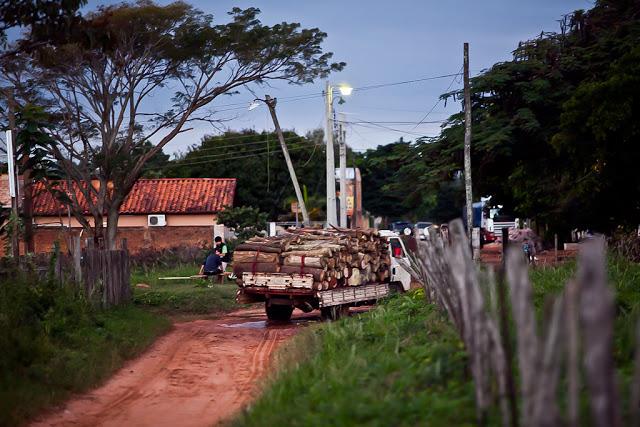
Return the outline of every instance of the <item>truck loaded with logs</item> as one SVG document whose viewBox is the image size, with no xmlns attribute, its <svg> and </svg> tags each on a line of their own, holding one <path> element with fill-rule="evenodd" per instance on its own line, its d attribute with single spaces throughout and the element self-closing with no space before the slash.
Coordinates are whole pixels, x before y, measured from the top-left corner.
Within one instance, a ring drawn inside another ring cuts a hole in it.
<svg viewBox="0 0 640 427">
<path fill-rule="evenodd" d="M 267 316 L 269 320 L 289 320 L 295 307 L 307 313 L 319 308 L 324 319 L 335 320 L 347 313 L 350 306 L 369 304 L 395 291 L 407 291 L 411 284 L 411 276 L 402 266 L 402 259 L 406 258 L 406 248 L 399 236 L 393 233 L 382 233 L 376 230 L 346 229 L 325 230 L 315 229 L 293 229 L 282 235 L 271 237 L 255 237 L 237 246 L 234 255 L 234 272 L 238 286 L 237 301 L 241 303 L 264 302 Z"/>
</svg>

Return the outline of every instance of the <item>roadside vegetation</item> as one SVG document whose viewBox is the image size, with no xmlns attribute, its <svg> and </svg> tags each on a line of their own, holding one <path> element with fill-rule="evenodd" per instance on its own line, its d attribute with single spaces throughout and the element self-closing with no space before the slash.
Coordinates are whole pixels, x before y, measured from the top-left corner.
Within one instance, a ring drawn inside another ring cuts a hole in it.
<svg viewBox="0 0 640 427">
<path fill-rule="evenodd" d="M 422 291 L 389 299 L 370 312 L 330 324 L 319 325 L 305 330 L 279 351 L 274 363 L 276 373 L 268 382 L 260 398 L 233 422 L 234 426 L 268 426 L 275 425 L 311 426 L 324 424 L 385 426 L 390 425 L 473 425 L 476 421 L 473 385 L 468 369 L 466 353 L 455 329 L 443 313 L 425 301 Z M 632 374 L 634 328 L 640 312 L 640 265 L 619 258 L 609 259 L 609 280 L 616 290 L 617 313 L 615 337 L 616 364 L 622 384 L 628 385 Z M 557 267 L 531 270 L 530 276 L 534 286 L 536 309 L 539 316 L 545 315 L 546 298 L 561 291 L 563 285 L 575 272 L 575 263 L 568 263 Z M 496 413 L 491 413 L 488 425 L 500 424 Z"/>
<path fill-rule="evenodd" d="M 352 317 L 339 322 L 312 327 L 302 332 L 280 351 L 274 365 L 281 369 L 255 404 L 235 422 L 235 426 L 265 426 L 288 425 L 296 426 L 335 425 L 369 425 L 376 426 L 423 425 L 442 426 L 472 424 L 475 419 L 473 387 L 466 377 L 465 369 L 467 357 L 455 330 L 442 313 L 425 303 L 423 292 L 415 292 L 409 295 L 392 298 L 368 313 Z"/>
<path fill-rule="evenodd" d="M 160 267 L 148 270 L 140 269 L 132 271 L 133 301 L 135 305 L 161 314 L 181 317 L 195 315 L 201 317 L 205 315 L 215 315 L 236 307 L 235 298 L 237 287 L 234 282 L 227 280 L 222 284 L 203 279 L 160 280 L 159 277 L 186 277 L 197 274 L 198 266 L 190 265 L 181 265 L 174 267 Z"/>
<path fill-rule="evenodd" d="M 37 414 L 44 408 L 63 401 L 73 393 L 86 390 L 105 379 L 127 360 L 139 354 L 160 335 L 170 328 L 170 323 L 166 318 L 130 305 L 104 310 L 95 308 L 78 289 L 70 285 L 61 284 L 51 278 L 42 280 L 31 274 L 19 273 L 14 275 L 4 275 L 0 281 L 0 385 L 0 425 L 19 425 Z"/>
<path fill-rule="evenodd" d="M 27 272 L 10 267 L 5 269 L 0 280 L 0 394 L 0 425 L 19 425 L 31 419 L 47 408 L 62 402 L 73 394 L 85 391 L 107 379 L 128 360 L 138 355 L 171 327 L 171 321 L 190 316 L 202 317 L 227 311 L 234 307 L 235 287 L 230 281 L 222 285 L 203 280 L 180 282 L 164 282 L 157 279 L 166 276 L 186 276 L 194 274 L 194 266 L 138 269 L 132 273 L 133 303 L 102 310 L 94 301 L 87 299 L 83 291 L 72 283 L 62 283 L 50 273 L 40 278 L 34 269 Z M 150 288 L 135 288 L 138 283 L 145 283 Z"/>
</svg>

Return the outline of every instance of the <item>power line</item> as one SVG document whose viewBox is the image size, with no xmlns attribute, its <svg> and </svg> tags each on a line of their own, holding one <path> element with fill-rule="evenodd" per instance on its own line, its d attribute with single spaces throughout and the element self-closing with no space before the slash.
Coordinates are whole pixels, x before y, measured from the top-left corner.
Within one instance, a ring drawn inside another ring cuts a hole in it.
<svg viewBox="0 0 640 427">
<path fill-rule="evenodd" d="M 387 130 L 407 135 L 408 134 L 409 135 L 421 137 L 428 136 L 421 133 L 397 129 L 382 125 L 374 123 L 371 123 L 371 125 Z M 372 127 L 365 124 L 354 124 L 357 126 L 373 129 Z"/>
<path fill-rule="evenodd" d="M 354 91 L 363 91 L 385 87 L 389 87 L 394 86 L 414 83 L 445 78 L 450 77 L 456 77 L 462 74 L 459 70 L 459 73 L 442 75 L 438 76 L 428 77 L 416 79 L 397 82 L 366 86 L 360 87 L 358 88 L 354 88 Z"/>
<path fill-rule="evenodd" d="M 184 162 L 168 165 L 163 168 L 166 168 L 184 166 L 189 166 L 203 164 L 207 164 L 218 161 L 226 161 L 235 160 L 254 157 L 258 157 L 262 155 L 267 155 L 266 150 L 265 152 L 247 155 L 238 156 L 234 156 L 223 158 L 208 160 L 204 161 Z M 309 147 L 294 147 L 288 150 L 293 151 L 304 149 Z M 281 151 L 272 151 L 269 155 L 281 153 Z"/>
<path fill-rule="evenodd" d="M 268 147 L 255 147 L 251 149 L 243 151 L 242 154 L 251 153 L 256 153 L 268 151 L 271 149 Z M 198 159 L 212 158 L 216 158 L 228 156 L 231 153 L 220 153 L 218 154 L 214 154 L 202 156 L 198 156 Z M 304 141 L 300 141 L 299 143 L 290 143 L 290 145 L 295 146 L 299 146 L 300 148 L 304 148 L 304 146 L 311 148 L 312 146 L 317 144 L 309 143 L 308 144 Z M 178 159 L 177 162 L 183 161 L 186 159 Z M 191 152 L 194 153 L 196 152 Z"/>
<path fill-rule="evenodd" d="M 341 123 L 352 124 L 360 124 L 364 123 L 371 124 L 393 124 L 397 125 L 428 124 L 433 124 L 444 123 L 448 121 L 446 120 L 424 121 L 423 122 L 407 121 L 368 121 L 364 120 L 354 121 L 341 121 L 337 121 Z"/>
<path fill-rule="evenodd" d="M 356 87 L 352 90 L 356 91 L 363 91 L 400 85 L 416 83 L 461 75 L 460 70 L 458 73 L 424 77 L 415 79 L 393 82 L 372 85 Z M 287 96 L 278 98 L 278 102 L 290 102 L 300 100 L 310 99 L 315 97 L 324 96 L 324 92 L 315 92 L 306 94 Z M 251 101 L 240 102 L 216 105 L 219 107 L 226 107 L 241 106 L 243 107 L 226 110 L 218 110 L 221 111 L 227 111 L 239 109 L 244 109 Z"/>
<path fill-rule="evenodd" d="M 439 96 L 436 102 L 433 106 L 422 118 L 417 125 L 415 125 L 412 129 L 412 130 L 416 129 L 418 125 L 424 122 L 428 116 L 432 113 L 442 100 Z M 462 67 L 461 67 L 459 72 L 454 75 L 454 77 L 449 85 L 445 91 L 445 93 L 449 91 L 453 84 L 461 73 L 462 69 Z"/>
<path fill-rule="evenodd" d="M 243 143 L 239 143 L 216 146 L 215 143 L 213 147 L 197 147 L 188 153 L 196 151 L 211 151 L 230 148 L 247 146 L 254 145 L 263 144 L 270 141 L 269 140 L 267 135 L 267 139 L 258 141 L 254 141 Z M 302 136 L 295 135 L 295 136 L 286 137 L 285 140 L 289 140 L 296 139 L 304 140 L 306 138 Z"/>
</svg>

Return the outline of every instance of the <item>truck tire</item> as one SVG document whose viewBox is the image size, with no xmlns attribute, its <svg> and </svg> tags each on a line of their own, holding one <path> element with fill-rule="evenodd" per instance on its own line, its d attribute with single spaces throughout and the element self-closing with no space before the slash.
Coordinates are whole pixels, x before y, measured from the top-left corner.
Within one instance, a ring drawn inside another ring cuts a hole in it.
<svg viewBox="0 0 640 427">
<path fill-rule="evenodd" d="M 347 317 L 349 312 L 349 307 L 346 305 L 338 305 L 334 306 L 326 307 L 321 308 L 321 317 L 323 321 L 334 321 L 338 320 L 343 317 Z"/>
<path fill-rule="evenodd" d="M 268 305 L 268 302 L 265 303 L 265 309 L 268 320 L 279 321 L 289 321 L 291 317 L 293 310 L 293 306 L 285 305 Z"/>
</svg>

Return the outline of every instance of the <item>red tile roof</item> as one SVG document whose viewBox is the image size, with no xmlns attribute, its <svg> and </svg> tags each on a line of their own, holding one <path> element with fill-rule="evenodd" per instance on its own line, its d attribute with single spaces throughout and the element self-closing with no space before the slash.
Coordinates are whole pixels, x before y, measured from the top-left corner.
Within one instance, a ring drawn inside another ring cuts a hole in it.
<svg viewBox="0 0 640 427">
<path fill-rule="evenodd" d="M 202 214 L 219 212 L 224 206 L 233 206 L 236 184 L 236 178 L 162 178 L 160 179 L 140 179 L 135 185 L 120 209 L 120 214 Z M 34 215 L 47 216 L 66 214 L 67 209 L 47 191 L 42 183 L 38 183 L 34 190 Z M 80 191 L 76 189 L 76 193 L 81 205 L 85 208 L 85 212 L 89 214 L 85 200 Z M 56 188 L 66 191 L 67 185 L 61 180 Z"/>
<path fill-rule="evenodd" d="M 9 175 L 5 174 L 0 174 L 0 206 L 11 206 L 11 199 L 9 189 Z"/>
</svg>

